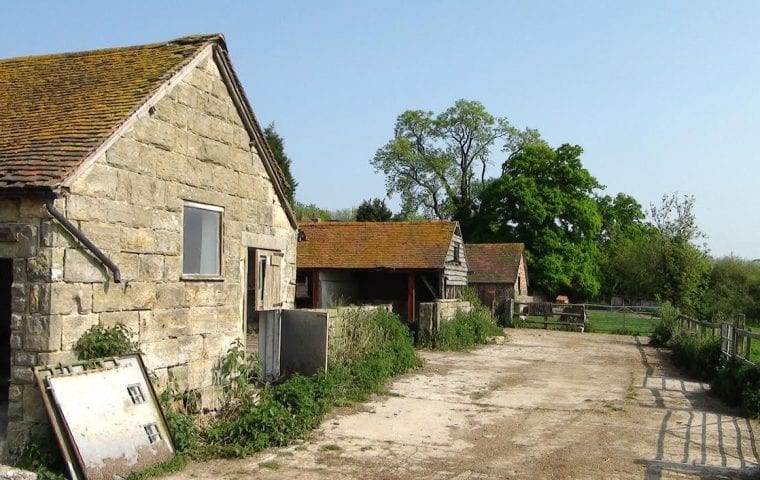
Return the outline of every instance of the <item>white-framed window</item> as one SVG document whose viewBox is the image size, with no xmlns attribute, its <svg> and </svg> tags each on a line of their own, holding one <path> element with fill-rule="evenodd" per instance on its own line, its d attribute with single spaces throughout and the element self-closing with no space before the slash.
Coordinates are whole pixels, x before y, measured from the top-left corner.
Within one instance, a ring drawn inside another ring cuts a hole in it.
<svg viewBox="0 0 760 480">
<path fill-rule="evenodd" d="M 185 201 L 183 212 L 183 249 L 182 253 L 183 263 L 183 276 L 198 277 L 217 277 L 221 275 L 222 222 L 223 208 L 216 206 Z"/>
</svg>

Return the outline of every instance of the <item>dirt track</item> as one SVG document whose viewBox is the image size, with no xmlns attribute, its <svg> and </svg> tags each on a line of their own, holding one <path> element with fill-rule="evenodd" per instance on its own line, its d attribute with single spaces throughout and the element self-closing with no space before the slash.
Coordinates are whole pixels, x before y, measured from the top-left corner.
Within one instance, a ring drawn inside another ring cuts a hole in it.
<svg viewBox="0 0 760 480">
<path fill-rule="evenodd" d="M 645 478 L 760 478 L 759 423 L 732 416 L 731 412 L 707 395 L 706 385 L 681 379 L 665 364 L 664 355 L 633 337 L 533 330 L 511 330 L 507 344 L 487 346 L 470 353 L 423 352 L 427 366 L 392 383 L 389 395 L 334 414 L 304 444 L 267 451 L 249 459 L 195 464 L 169 478 L 272 479 L 468 479 L 545 478 L 550 479 Z"/>
</svg>

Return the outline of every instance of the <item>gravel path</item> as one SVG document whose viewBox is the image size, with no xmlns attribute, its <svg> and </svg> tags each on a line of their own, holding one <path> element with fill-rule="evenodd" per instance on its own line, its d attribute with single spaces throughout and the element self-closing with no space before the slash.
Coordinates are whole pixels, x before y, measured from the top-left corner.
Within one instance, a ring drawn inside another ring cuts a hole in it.
<svg viewBox="0 0 760 480">
<path fill-rule="evenodd" d="M 626 336 L 532 330 L 510 330 L 506 344 L 488 346 L 469 353 L 422 352 L 426 367 L 396 380 L 389 388 L 390 394 L 351 408 L 335 411 L 309 439 L 299 445 L 269 450 L 247 459 L 193 463 L 170 479 L 216 478 L 221 479 L 420 479 L 443 480 L 531 478 L 542 479 L 587 479 L 610 478 L 659 479 L 760 478 L 760 423 L 740 418 L 707 394 L 707 385 L 683 379 L 667 366 L 666 355 L 642 344 L 647 340 Z"/>
</svg>

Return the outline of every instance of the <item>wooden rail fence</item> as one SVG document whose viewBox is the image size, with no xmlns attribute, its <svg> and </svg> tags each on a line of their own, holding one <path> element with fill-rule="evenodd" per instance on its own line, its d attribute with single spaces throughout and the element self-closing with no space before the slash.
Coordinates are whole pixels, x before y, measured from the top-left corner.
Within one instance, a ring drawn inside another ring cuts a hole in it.
<svg viewBox="0 0 760 480">
<path fill-rule="evenodd" d="M 751 331 L 746 329 L 744 317 L 740 317 L 735 323 L 721 322 L 709 322 L 690 318 L 682 315 L 679 319 L 681 329 L 705 336 L 709 333 L 709 335 L 714 336 L 720 335 L 721 341 L 721 352 L 725 357 L 735 359 L 749 366 L 760 367 L 752 358 L 752 346 L 753 340 L 760 341 L 760 333 Z"/>
</svg>

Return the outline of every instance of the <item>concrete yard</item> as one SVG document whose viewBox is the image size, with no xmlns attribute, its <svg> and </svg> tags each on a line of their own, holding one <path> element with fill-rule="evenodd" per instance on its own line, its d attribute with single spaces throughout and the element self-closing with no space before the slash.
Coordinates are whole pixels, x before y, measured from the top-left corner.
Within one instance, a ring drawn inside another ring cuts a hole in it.
<svg viewBox="0 0 760 480">
<path fill-rule="evenodd" d="M 533 330 L 510 330 L 506 344 L 486 346 L 470 353 L 422 352 L 426 367 L 396 380 L 389 388 L 390 394 L 351 408 L 335 411 L 303 444 L 269 450 L 247 459 L 193 463 L 170 479 L 218 478 L 223 479 L 394 479 L 398 478 L 443 480 L 528 478 L 587 479 L 610 478 L 657 479 L 760 478 L 759 440 L 760 423 L 740 418 L 708 394 L 707 385 L 684 379 L 668 366 L 666 354 L 644 345 L 647 339 L 625 336 Z"/>
</svg>

